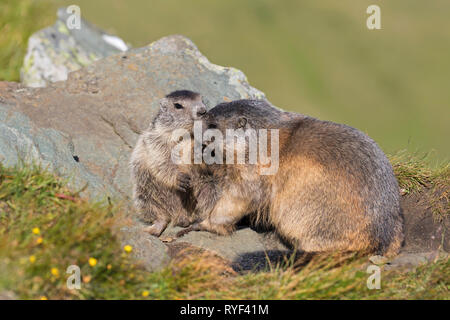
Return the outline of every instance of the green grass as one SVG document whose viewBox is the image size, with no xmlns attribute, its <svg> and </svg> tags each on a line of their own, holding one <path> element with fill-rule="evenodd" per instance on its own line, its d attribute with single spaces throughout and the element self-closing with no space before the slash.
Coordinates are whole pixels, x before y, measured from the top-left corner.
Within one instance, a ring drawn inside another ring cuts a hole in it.
<svg viewBox="0 0 450 320">
<path fill-rule="evenodd" d="M 0 81 L 20 81 L 20 71 L 26 51 L 28 40 L 32 33 L 43 28 L 53 24 L 56 18 L 56 13 L 54 3 L 47 0 L 0 0 Z"/>
<path fill-rule="evenodd" d="M 300 267 L 288 263 L 255 273 L 237 274 L 214 257 L 189 254 L 187 258 L 175 262 L 160 272 L 148 273 L 124 249 L 118 239 L 118 226 L 128 223 L 119 206 L 87 202 L 65 187 L 65 181 L 35 167 L 7 168 L 0 166 L 0 292 L 8 290 L 25 299 L 136 299 L 449 299 L 450 260 L 445 258 L 406 273 L 382 271 L 382 290 L 369 290 L 366 286 L 366 271 L 367 257 L 355 255 L 316 256 L 312 261 Z M 66 286 L 67 275 L 65 271 L 69 265 L 79 265 L 83 280 L 81 290 L 68 290 Z M 95 258 L 95 265 L 88 262 Z"/>
<path fill-rule="evenodd" d="M 408 194 L 416 192 L 420 194 L 420 203 L 424 208 L 429 207 L 433 213 L 435 220 L 441 222 L 450 216 L 450 162 L 446 161 L 432 167 L 427 164 L 428 154 L 419 155 L 418 153 L 409 153 L 403 151 L 389 157 L 391 162 L 401 190 L 401 194 Z"/>
<path fill-rule="evenodd" d="M 435 166 L 430 167 L 427 161 L 430 155 L 426 153 L 422 155 L 415 153 L 409 153 L 404 150 L 389 157 L 391 162 L 400 187 L 407 194 L 425 187 L 430 189 L 435 188 L 448 187 L 450 184 L 450 162 L 443 162 Z"/>
</svg>

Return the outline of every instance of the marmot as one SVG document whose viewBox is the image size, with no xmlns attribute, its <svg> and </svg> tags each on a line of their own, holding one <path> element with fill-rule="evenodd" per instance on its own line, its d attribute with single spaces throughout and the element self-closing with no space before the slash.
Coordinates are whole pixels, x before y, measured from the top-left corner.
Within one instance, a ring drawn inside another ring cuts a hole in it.
<svg viewBox="0 0 450 320">
<path fill-rule="evenodd" d="M 192 230 L 204 230 L 221 234 L 229 234 L 240 219 L 248 214 L 254 221 L 272 226 L 279 235 L 302 252 L 360 251 L 392 256 L 398 253 L 403 239 L 403 225 L 398 184 L 388 159 L 375 142 L 365 134 L 355 128 L 294 113 L 281 111 L 261 100 L 239 100 L 220 104 L 209 111 L 204 119 L 204 129 L 216 128 L 225 136 L 226 129 L 279 129 L 279 169 L 274 175 L 259 175 L 262 164 L 213 164 L 209 166 L 214 176 L 216 192 L 211 194 L 212 201 L 203 201 L 207 206 L 198 209 L 203 212 L 203 221 L 194 224 L 179 236 Z M 248 161 L 248 145 L 244 145 L 246 156 Z M 208 191 L 201 196 L 208 197 Z"/>
<path fill-rule="evenodd" d="M 144 230 L 157 237 L 163 232 L 169 223 L 186 227 L 190 222 L 190 216 L 195 206 L 191 188 L 192 165 L 176 164 L 172 158 L 173 147 L 181 141 L 173 139 L 174 130 L 179 129 L 192 132 L 194 121 L 199 119 L 205 115 L 207 110 L 199 93 L 186 90 L 173 91 L 160 101 L 160 109 L 147 130 L 141 134 L 133 151 L 130 162 L 133 187 L 133 193 L 134 203 L 139 213 L 139 218 L 144 221 L 153 224 Z"/>
</svg>

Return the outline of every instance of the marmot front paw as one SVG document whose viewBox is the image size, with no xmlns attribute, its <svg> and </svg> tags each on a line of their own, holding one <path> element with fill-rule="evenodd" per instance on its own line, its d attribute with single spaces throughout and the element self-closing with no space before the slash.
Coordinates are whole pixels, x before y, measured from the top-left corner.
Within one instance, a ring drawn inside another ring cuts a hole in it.
<svg viewBox="0 0 450 320">
<path fill-rule="evenodd" d="M 190 190 L 191 184 L 191 178 L 188 174 L 180 173 L 177 178 L 177 189 L 183 192 L 187 192 L 189 188 Z"/>
</svg>

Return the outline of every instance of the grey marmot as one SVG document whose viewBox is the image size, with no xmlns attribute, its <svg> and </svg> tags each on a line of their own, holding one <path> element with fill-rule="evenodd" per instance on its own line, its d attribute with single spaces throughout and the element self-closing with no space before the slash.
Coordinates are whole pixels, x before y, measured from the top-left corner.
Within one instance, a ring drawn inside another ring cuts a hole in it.
<svg viewBox="0 0 450 320">
<path fill-rule="evenodd" d="M 176 128 L 192 132 L 194 121 L 203 117 L 207 110 L 200 94 L 186 90 L 179 90 L 169 94 L 164 98 L 160 100 L 160 109 L 148 128 L 140 136 L 132 153 L 130 162 L 133 187 L 133 197 L 135 206 L 138 211 L 138 215 L 141 220 L 153 224 L 144 230 L 155 236 L 159 236 L 171 221 L 174 225 L 188 226 L 190 222 L 190 217 L 195 207 L 195 200 L 192 193 L 191 183 L 193 166 L 175 163 L 172 158 L 173 147 L 181 141 L 174 139 L 173 133 Z"/>
</svg>

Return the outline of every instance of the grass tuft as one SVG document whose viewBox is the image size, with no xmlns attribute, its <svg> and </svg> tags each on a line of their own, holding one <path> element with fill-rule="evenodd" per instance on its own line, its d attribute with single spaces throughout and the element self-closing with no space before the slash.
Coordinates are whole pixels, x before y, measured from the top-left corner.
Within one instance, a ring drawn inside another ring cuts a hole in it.
<svg viewBox="0 0 450 320">
<path fill-rule="evenodd" d="M 369 290 L 366 285 L 368 275 L 366 271 L 368 263 L 367 257 L 354 254 L 317 255 L 301 264 L 287 263 L 271 267 L 267 270 L 243 274 L 235 273 L 222 259 L 203 253 L 188 252 L 160 272 L 147 272 L 136 262 L 119 241 L 117 226 L 126 222 L 119 206 L 91 203 L 80 198 L 65 186 L 65 181 L 36 167 L 6 168 L 0 165 L 0 292 L 11 291 L 23 299 L 251 299 L 419 299 L 449 299 L 450 262 L 448 258 L 443 258 L 432 264 L 425 265 L 407 273 L 382 271 L 382 290 Z M 70 290 L 67 286 L 67 268 L 73 264 L 80 268 L 82 281 L 80 290 Z"/>
<path fill-rule="evenodd" d="M 429 158 L 430 154 L 426 153 L 422 155 L 416 154 L 410 154 L 405 151 L 401 151 L 396 154 L 389 157 L 400 187 L 404 193 L 410 193 L 425 188 L 431 188 L 435 187 L 448 188 L 450 185 L 450 162 L 445 162 L 433 169 L 428 166 L 427 161 Z"/>
</svg>

